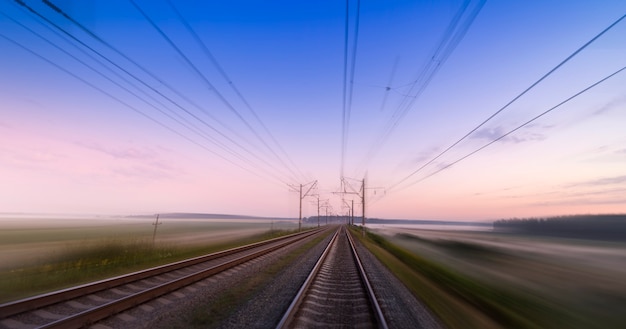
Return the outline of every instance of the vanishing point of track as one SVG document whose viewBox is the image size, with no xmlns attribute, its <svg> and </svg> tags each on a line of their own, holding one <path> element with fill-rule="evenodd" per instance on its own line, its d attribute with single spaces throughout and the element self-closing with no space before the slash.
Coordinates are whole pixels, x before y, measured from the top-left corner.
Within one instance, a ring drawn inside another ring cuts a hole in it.
<svg viewBox="0 0 626 329">
<path fill-rule="evenodd" d="M 276 328 L 317 328 L 340 327 L 377 328 L 387 328 L 386 322 L 355 248 L 353 239 L 345 227 L 341 227 L 335 234 L 324 252 L 306 280 Z"/>
</svg>

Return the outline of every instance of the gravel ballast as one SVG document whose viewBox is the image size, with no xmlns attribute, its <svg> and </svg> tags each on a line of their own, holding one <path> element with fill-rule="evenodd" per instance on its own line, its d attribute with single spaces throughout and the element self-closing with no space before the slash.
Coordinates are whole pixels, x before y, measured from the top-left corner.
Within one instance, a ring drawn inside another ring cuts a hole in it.
<svg viewBox="0 0 626 329">
<path fill-rule="evenodd" d="M 356 248 L 363 265 L 386 319 L 387 323 L 390 328 L 414 328 L 435 329 L 444 328 L 440 322 L 423 303 L 418 300 L 394 274 L 387 269 L 373 254 L 362 245 L 358 239 L 354 239 Z"/>
<path fill-rule="evenodd" d="M 194 284 L 101 322 L 96 327 L 103 328 L 274 328 L 279 321 L 331 238 L 332 234 L 328 234 L 318 243 L 312 245 L 311 240 L 299 242 Z M 356 240 L 356 247 L 390 328 L 442 328 L 442 326 L 423 304 L 412 295 L 401 282 L 364 247 Z"/>
<path fill-rule="evenodd" d="M 210 278 L 201 281 L 177 292 L 169 294 L 159 300 L 148 303 L 149 310 L 139 307 L 105 321 L 100 324 L 112 328 L 271 328 L 277 323 L 317 259 L 330 239 L 328 234 L 321 242 L 309 248 L 300 256 L 291 261 L 272 278 L 266 282 L 260 282 L 258 287 L 253 288 L 246 300 L 232 301 L 230 295 L 232 291 L 249 284 L 249 281 L 261 275 L 266 275 L 267 271 L 274 271 L 275 264 L 280 262 L 311 241 L 307 239 L 243 264 Z M 224 302 L 235 305 L 234 310 L 224 306 Z"/>
</svg>

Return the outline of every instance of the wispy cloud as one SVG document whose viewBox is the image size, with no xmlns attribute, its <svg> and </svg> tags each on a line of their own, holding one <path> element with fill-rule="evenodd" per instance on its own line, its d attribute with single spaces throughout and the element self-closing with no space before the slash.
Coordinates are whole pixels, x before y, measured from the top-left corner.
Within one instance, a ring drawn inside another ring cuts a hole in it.
<svg viewBox="0 0 626 329">
<path fill-rule="evenodd" d="M 552 195 L 548 197 L 540 197 L 540 195 L 536 195 L 535 201 L 526 204 L 530 206 L 568 206 L 605 205 L 626 204 L 626 175 L 613 176 L 597 178 L 561 185 L 559 189 L 552 192 Z"/>
<path fill-rule="evenodd" d="M 591 114 L 596 116 L 605 114 L 621 105 L 626 104 L 626 96 L 621 96 L 623 97 L 618 97 L 611 100 L 604 105 L 595 110 L 595 111 Z"/>
<path fill-rule="evenodd" d="M 491 128 L 484 128 L 477 131 L 470 136 L 471 139 L 484 140 L 488 141 L 492 141 L 500 137 L 509 131 L 505 130 L 503 126 L 498 126 Z M 544 135 L 534 132 L 527 132 L 519 131 L 514 134 L 505 137 L 500 140 L 501 142 L 520 143 L 531 141 L 540 141 L 546 138 Z M 552 127 L 550 126 L 546 126 L 541 128 Z"/>
<path fill-rule="evenodd" d="M 403 172 L 407 170 L 414 170 L 418 168 L 436 156 L 440 150 L 440 149 L 436 147 L 432 147 L 425 150 L 420 151 L 416 154 L 410 155 L 398 164 L 395 169 L 396 172 Z"/>
<path fill-rule="evenodd" d="M 626 197 L 612 197 L 610 198 L 600 198 L 596 199 L 586 198 L 577 198 L 559 199 L 546 201 L 544 200 L 536 202 L 530 203 L 527 205 L 532 206 L 573 206 L 596 205 L 613 205 L 626 204 Z"/>
<path fill-rule="evenodd" d="M 103 146 L 98 143 L 92 142 L 84 142 L 80 141 L 75 143 L 77 145 L 84 148 L 94 151 L 100 152 L 115 158 L 118 159 L 131 159 L 146 160 L 155 159 L 157 156 L 157 152 L 150 148 L 146 148 L 140 149 L 134 147 L 114 148 L 108 148 Z"/>
<path fill-rule="evenodd" d="M 510 193 L 523 187 L 522 185 L 517 185 L 519 186 L 510 186 L 496 189 L 477 192 L 473 193 L 474 196 L 497 196 L 497 198 L 517 198 L 522 196 L 516 195 L 507 195 L 504 193 Z"/>
<path fill-rule="evenodd" d="M 554 128 L 558 125 L 554 124 L 546 124 L 535 122 L 534 122 L 524 126 L 527 129 L 543 129 L 545 130 Z"/>
<path fill-rule="evenodd" d="M 535 201 L 528 203 L 529 206 L 571 206 L 602 205 L 626 204 L 626 186 L 618 185 L 626 181 L 626 176 L 619 176 L 615 177 L 587 181 L 576 186 L 576 189 L 568 189 L 549 192 L 550 195 L 535 195 Z"/>
<path fill-rule="evenodd" d="M 171 164 L 163 158 L 162 153 L 172 153 L 168 149 L 157 146 L 153 147 L 119 146 L 105 146 L 96 142 L 84 142 L 82 141 L 73 143 L 82 148 L 108 156 L 111 162 L 106 162 L 100 165 L 108 174 L 119 178 L 136 180 L 137 179 L 166 179 L 176 177 L 186 172 L 183 169 Z M 107 177 L 99 174 L 96 176 Z"/>
<path fill-rule="evenodd" d="M 12 148 L 0 147 L 0 162 L 16 168 L 27 169 L 31 170 L 36 169 L 46 168 L 53 164 L 59 163 L 67 159 L 67 155 L 61 153 L 56 151 L 41 147 L 17 148 Z"/>
<path fill-rule="evenodd" d="M 115 175 L 130 179 L 165 179 L 174 177 L 171 171 L 172 170 L 160 168 L 162 166 L 146 165 L 132 165 L 134 166 L 116 167 L 111 169 L 111 172 Z"/>
<path fill-rule="evenodd" d="M 626 184 L 626 175 L 622 175 L 620 176 L 616 176 L 599 178 L 568 184 L 564 186 L 569 188 L 576 187 L 585 187 L 602 186 L 622 184 Z"/>
<path fill-rule="evenodd" d="M 432 148 L 419 152 L 419 153 L 410 159 L 411 165 L 415 166 L 416 165 L 420 165 L 431 159 L 439 153 L 439 148 L 433 147 Z"/>
</svg>

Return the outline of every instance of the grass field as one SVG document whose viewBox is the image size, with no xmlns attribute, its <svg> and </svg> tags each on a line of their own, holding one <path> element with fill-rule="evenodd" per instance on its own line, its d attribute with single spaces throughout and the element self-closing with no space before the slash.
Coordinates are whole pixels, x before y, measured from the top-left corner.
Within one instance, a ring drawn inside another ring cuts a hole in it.
<svg viewBox="0 0 626 329">
<path fill-rule="evenodd" d="M 505 235 L 485 232 L 431 231 L 386 229 L 378 231 L 369 238 L 370 248 L 378 248 L 379 257 L 387 258 L 387 265 L 430 305 L 433 310 L 452 328 L 480 327 L 507 328 L 618 328 L 626 322 L 626 280 L 626 244 L 613 242 L 598 242 Z"/>
<path fill-rule="evenodd" d="M 127 273 L 141 269 L 262 240 L 290 232 L 297 228 L 297 224 L 283 221 L 279 222 L 199 220 L 176 220 L 166 221 L 158 227 L 154 245 L 152 240 L 154 227 L 150 220 L 86 219 L 6 220 L 0 221 L 0 303 L 108 277 Z"/>
</svg>

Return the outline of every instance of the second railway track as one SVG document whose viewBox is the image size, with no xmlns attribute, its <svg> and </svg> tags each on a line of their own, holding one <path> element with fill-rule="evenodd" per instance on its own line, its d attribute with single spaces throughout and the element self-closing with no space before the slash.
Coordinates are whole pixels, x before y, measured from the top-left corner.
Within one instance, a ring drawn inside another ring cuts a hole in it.
<svg viewBox="0 0 626 329">
<path fill-rule="evenodd" d="M 170 264 L 114 278 L 0 305 L 0 327 L 7 328 L 78 328 L 85 327 L 116 314 L 182 288 L 188 285 L 251 260 L 320 232 L 319 229 L 267 241 Z"/>
<path fill-rule="evenodd" d="M 355 248 L 354 243 L 348 231 L 343 227 L 335 233 L 333 238 L 306 280 L 277 327 L 282 328 L 317 328 L 340 327 L 376 328 L 387 328 L 386 322 Z"/>
</svg>

